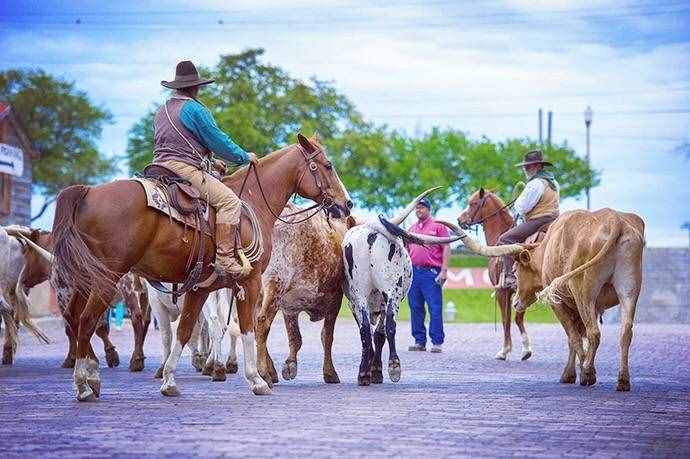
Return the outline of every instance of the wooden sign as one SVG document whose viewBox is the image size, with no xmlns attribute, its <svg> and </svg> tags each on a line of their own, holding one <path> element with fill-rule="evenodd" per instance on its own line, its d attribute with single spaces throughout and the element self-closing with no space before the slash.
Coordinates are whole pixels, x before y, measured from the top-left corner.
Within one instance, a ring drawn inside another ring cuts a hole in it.
<svg viewBox="0 0 690 459">
<path fill-rule="evenodd" d="M 8 174 L 19 177 L 23 175 L 23 157 L 24 159 L 23 151 L 19 148 L 6 144 L 0 143 L 0 173 Z"/>
</svg>

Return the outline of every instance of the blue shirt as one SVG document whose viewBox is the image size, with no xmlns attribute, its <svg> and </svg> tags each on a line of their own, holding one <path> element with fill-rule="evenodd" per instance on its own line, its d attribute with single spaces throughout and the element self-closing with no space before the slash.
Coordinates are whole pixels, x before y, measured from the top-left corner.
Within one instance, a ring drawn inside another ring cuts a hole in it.
<svg viewBox="0 0 690 459">
<path fill-rule="evenodd" d="M 249 159 L 248 153 L 239 146 L 226 134 L 217 125 L 212 115 L 206 107 L 200 103 L 194 100 L 188 100 L 183 106 L 180 112 L 180 119 L 185 128 L 194 134 L 196 138 L 210 150 L 223 159 L 236 165 L 241 165 L 247 163 Z"/>
</svg>

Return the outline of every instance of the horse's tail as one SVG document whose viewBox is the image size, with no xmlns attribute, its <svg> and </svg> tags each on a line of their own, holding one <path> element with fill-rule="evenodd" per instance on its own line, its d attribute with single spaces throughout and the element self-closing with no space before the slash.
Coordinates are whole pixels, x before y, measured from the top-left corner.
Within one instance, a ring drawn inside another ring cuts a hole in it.
<svg viewBox="0 0 690 459">
<path fill-rule="evenodd" d="M 87 298 L 91 292 L 101 296 L 115 287 L 120 275 L 110 269 L 94 255 L 84 241 L 76 224 L 76 218 L 79 211 L 79 206 L 89 191 L 89 187 L 82 185 L 73 185 L 60 192 L 56 201 L 56 210 L 52 233 L 55 242 L 54 255 L 54 273 L 61 283 Z"/>
</svg>

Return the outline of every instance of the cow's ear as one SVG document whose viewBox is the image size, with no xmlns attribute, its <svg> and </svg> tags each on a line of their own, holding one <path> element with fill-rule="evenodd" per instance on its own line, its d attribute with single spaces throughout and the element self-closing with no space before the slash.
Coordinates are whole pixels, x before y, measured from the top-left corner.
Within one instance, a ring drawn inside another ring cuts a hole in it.
<svg viewBox="0 0 690 459">
<path fill-rule="evenodd" d="M 517 256 L 516 258 L 519 263 L 523 265 L 529 265 L 531 258 L 530 252 L 527 250 L 522 250 Z"/>
<path fill-rule="evenodd" d="M 483 187 L 479 189 L 479 195 L 480 199 L 484 197 L 485 193 L 485 191 Z"/>
<path fill-rule="evenodd" d="M 41 231 L 37 229 L 32 229 L 29 237 L 34 243 L 38 243 L 40 235 L 41 235 Z"/>
</svg>

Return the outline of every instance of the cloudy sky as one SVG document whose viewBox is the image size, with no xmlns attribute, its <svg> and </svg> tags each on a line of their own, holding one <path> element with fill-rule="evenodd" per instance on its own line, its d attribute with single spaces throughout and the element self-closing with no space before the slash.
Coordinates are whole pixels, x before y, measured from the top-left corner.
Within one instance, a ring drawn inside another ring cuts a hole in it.
<svg viewBox="0 0 690 459">
<path fill-rule="evenodd" d="M 164 99 L 159 80 L 173 78 L 175 63 L 186 58 L 211 67 L 221 55 L 255 47 L 266 48 L 266 60 L 301 78 L 315 77 L 330 80 L 353 101 L 367 119 L 413 133 L 439 126 L 460 129 L 475 137 L 485 135 L 494 140 L 537 135 L 537 112 L 540 107 L 554 112 L 553 140 L 569 142 L 580 155 L 585 153 L 584 109 L 589 104 L 595 113 L 592 125 L 592 162 L 602 173 L 602 185 L 592 190 L 593 207 L 608 207 L 637 212 L 646 220 L 649 246 L 688 246 L 688 236 L 680 224 L 690 220 L 690 153 L 679 152 L 677 147 L 690 139 L 690 4 L 686 1 L 645 0 L 620 2 L 554 0 L 546 2 L 534 0 L 478 1 L 418 0 L 248 1 L 104 2 L 4 0 L 0 8 L 0 69 L 38 67 L 73 81 L 114 114 L 114 123 L 105 129 L 101 143 L 103 151 L 114 156 L 123 154 L 128 129 L 154 103 Z M 566 200 L 564 208 L 584 207 L 583 200 Z M 51 226 L 52 212 L 36 223 L 47 228 Z M 440 215 L 454 216 L 458 209 L 443 209 Z"/>
</svg>

